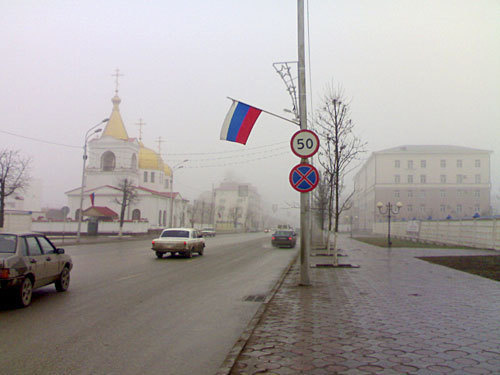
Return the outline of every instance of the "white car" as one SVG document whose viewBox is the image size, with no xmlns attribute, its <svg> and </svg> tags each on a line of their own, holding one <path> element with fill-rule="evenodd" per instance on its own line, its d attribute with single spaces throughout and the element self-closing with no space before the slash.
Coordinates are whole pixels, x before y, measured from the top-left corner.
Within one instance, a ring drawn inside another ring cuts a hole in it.
<svg viewBox="0 0 500 375">
<path fill-rule="evenodd" d="M 171 255 L 175 255 L 176 253 L 191 258 L 193 253 L 198 253 L 199 255 L 203 255 L 205 245 L 205 241 L 202 234 L 198 230 L 191 228 L 170 228 L 162 231 L 160 237 L 153 240 L 152 243 L 152 250 L 155 251 L 157 257 L 162 258 L 164 254 L 171 253 Z"/>
</svg>

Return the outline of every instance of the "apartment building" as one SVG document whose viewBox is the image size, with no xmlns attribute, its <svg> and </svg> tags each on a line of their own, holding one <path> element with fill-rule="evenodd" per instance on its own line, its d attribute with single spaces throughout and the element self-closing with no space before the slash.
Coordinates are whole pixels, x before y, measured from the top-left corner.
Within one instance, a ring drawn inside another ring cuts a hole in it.
<svg viewBox="0 0 500 375">
<path fill-rule="evenodd" d="M 396 204 L 400 202 L 404 205 L 394 218 L 409 220 L 459 218 L 490 214 L 490 193 L 491 189 L 490 170 L 490 151 L 457 146 L 417 145 L 407 145 L 374 152 L 354 177 L 355 193 L 353 200 L 353 215 L 358 218 L 353 224 L 356 229 L 371 231 L 374 221 L 386 221 L 386 215 L 380 214 L 376 206 L 377 202 Z"/>
<path fill-rule="evenodd" d="M 262 221 L 262 216 L 261 199 L 255 187 L 249 184 L 242 184 L 230 181 L 224 181 L 215 190 L 214 196 L 215 198 L 215 222 L 216 230 L 223 231 L 254 231 L 260 228 Z"/>
</svg>

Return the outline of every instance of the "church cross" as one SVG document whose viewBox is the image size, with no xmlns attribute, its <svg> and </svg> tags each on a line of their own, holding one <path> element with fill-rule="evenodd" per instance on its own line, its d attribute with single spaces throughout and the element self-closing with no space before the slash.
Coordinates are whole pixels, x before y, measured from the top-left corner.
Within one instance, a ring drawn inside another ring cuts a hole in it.
<svg viewBox="0 0 500 375">
<path fill-rule="evenodd" d="M 164 143 L 165 141 L 166 140 L 162 140 L 161 135 L 156 142 L 158 143 L 158 153 L 161 157 L 161 143 Z"/>
<path fill-rule="evenodd" d="M 118 68 L 117 68 L 114 75 L 113 73 L 112 76 L 113 77 L 115 77 L 115 93 L 117 96 L 118 92 L 119 82 L 119 77 L 121 76 L 125 76 L 122 74 L 120 74 L 120 72 Z"/>
<path fill-rule="evenodd" d="M 142 121 L 142 118 L 140 118 L 138 123 L 134 124 L 137 125 L 139 128 L 139 140 L 142 141 L 142 129 L 144 125 L 145 125 L 147 124 Z"/>
</svg>

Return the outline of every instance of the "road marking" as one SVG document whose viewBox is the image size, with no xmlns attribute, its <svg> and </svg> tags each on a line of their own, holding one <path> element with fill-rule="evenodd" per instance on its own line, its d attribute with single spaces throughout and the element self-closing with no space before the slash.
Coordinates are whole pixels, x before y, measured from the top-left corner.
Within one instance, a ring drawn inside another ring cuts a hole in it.
<svg viewBox="0 0 500 375">
<path fill-rule="evenodd" d="M 137 274 L 131 275 L 120 278 L 115 281 L 122 281 L 137 277 L 143 274 L 144 273 L 139 273 Z"/>
</svg>

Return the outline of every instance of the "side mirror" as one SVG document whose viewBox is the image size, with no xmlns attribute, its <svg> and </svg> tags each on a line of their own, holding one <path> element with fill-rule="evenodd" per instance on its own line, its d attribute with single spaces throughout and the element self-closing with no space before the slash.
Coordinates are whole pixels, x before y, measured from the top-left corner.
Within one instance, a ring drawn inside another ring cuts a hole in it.
<svg viewBox="0 0 500 375">
<path fill-rule="evenodd" d="M 57 248 L 55 252 L 58 254 L 64 254 L 65 252 L 66 251 L 62 248 Z"/>
</svg>

